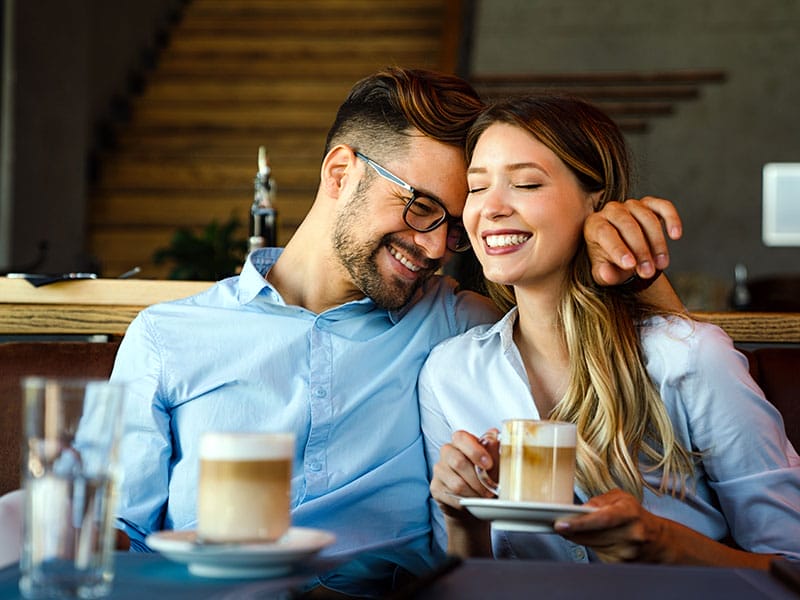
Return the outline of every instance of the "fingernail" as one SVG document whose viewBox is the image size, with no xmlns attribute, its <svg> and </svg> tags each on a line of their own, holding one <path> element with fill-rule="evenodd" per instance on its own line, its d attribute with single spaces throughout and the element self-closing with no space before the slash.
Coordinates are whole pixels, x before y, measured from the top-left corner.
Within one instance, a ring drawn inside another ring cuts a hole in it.
<svg viewBox="0 0 800 600">
<path fill-rule="evenodd" d="M 630 254 L 626 254 L 621 257 L 621 263 L 622 267 L 628 269 L 636 267 L 636 262 L 634 256 Z"/>
<path fill-rule="evenodd" d="M 570 524 L 567 522 L 559 520 L 555 521 L 555 522 L 553 526 L 554 530 L 563 532 L 564 531 L 568 531 L 570 528 Z"/>
<path fill-rule="evenodd" d="M 480 457 L 480 462 L 483 467 L 487 468 L 490 466 L 491 462 L 489 458 L 485 456 Z"/>
<path fill-rule="evenodd" d="M 680 227 L 675 226 L 675 227 L 670 228 L 670 234 L 673 239 L 678 239 L 681 235 L 682 231 Z"/>
<path fill-rule="evenodd" d="M 640 275 L 644 278 L 649 278 L 655 273 L 655 269 L 653 265 L 650 261 L 645 261 L 640 263 L 639 267 Z"/>
<path fill-rule="evenodd" d="M 662 253 L 655 256 L 655 261 L 657 268 L 662 270 L 666 268 L 669 262 L 667 254 Z"/>
</svg>

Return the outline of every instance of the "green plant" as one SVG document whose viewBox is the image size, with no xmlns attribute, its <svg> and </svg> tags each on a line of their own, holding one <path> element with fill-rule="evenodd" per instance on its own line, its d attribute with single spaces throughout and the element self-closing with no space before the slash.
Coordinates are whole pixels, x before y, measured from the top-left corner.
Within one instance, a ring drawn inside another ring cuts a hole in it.
<svg viewBox="0 0 800 600">
<path fill-rule="evenodd" d="M 209 281 L 216 281 L 235 274 L 241 266 L 247 251 L 247 240 L 235 236 L 236 231 L 240 226 L 240 221 L 233 215 L 226 223 L 221 224 L 214 220 L 207 225 L 198 236 L 188 228 L 181 228 L 176 231 L 168 247 L 157 249 L 152 258 L 157 265 L 169 261 L 175 263 L 169 274 L 169 279 Z"/>
</svg>

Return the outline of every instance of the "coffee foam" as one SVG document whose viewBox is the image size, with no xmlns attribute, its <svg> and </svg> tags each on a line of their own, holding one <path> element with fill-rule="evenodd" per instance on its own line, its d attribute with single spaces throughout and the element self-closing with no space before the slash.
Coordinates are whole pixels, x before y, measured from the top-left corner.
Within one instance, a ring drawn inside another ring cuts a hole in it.
<svg viewBox="0 0 800 600">
<path fill-rule="evenodd" d="M 237 433 L 209 432 L 202 435 L 200 447 L 200 458 L 208 460 L 267 460 L 283 458 L 292 458 L 294 453 L 295 435 L 290 433 Z"/>
<path fill-rule="evenodd" d="M 543 446 L 560 448 L 571 447 L 575 447 L 576 443 L 576 431 L 575 427 L 565 423 L 542 423 L 533 421 L 528 423 L 518 423 L 513 426 L 509 432 L 508 428 L 503 438 L 503 442 L 508 443 L 513 443 L 512 440 L 521 433 L 523 435 L 524 445 L 533 446 Z"/>
</svg>

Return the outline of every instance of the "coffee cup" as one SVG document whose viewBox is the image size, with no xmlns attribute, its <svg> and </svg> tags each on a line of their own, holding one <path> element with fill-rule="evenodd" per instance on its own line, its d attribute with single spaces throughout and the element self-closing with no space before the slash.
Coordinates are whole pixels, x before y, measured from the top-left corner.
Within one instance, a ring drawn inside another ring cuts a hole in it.
<svg viewBox="0 0 800 600">
<path fill-rule="evenodd" d="M 533 502 L 559 504 L 572 504 L 574 497 L 574 484 L 577 432 L 574 424 L 562 422 L 524 419 L 503 420 L 501 434 L 486 434 L 482 441 L 495 436 L 500 445 L 499 468 L 499 484 L 495 483 L 483 468 L 476 466 L 476 472 L 482 485 L 497 495 L 500 500 L 519 502 Z"/>
<path fill-rule="evenodd" d="M 295 448 L 295 434 L 283 433 L 208 432 L 201 437 L 198 501 L 198 513 L 197 538 L 205 543 L 256 542 L 275 542 L 288 531 L 290 524 L 290 501 L 292 466 Z"/>
</svg>

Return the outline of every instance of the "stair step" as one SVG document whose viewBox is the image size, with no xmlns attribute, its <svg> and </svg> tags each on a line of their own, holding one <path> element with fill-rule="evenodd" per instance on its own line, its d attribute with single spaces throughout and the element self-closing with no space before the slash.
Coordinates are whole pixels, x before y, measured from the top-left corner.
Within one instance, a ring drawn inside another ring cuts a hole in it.
<svg viewBox="0 0 800 600">
<path fill-rule="evenodd" d="M 232 127 L 236 128 L 249 127 L 256 124 L 264 128 L 274 127 L 284 129 L 297 126 L 306 129 L 324 129 L 332 123 L 336 112 L 335 108 L 329 105 L 319 106 L 308 106 L 296 103 L 207 102 L 202 105 L 189 101 L 183 104 L 143 104 L 136 107 L 132 117 L 134 121 L 149 126 L 168 126 L 198 128 L 211 127 Z"/>
<path fill-rule="evenodd" d="M 273 158 L 301 154 L 308 157 L 318 164 L 321 160 L 326 132 L 321 130 L 316 131 L 278 130 L 258 130 L 244 131 L 230 130 L 209 136 L 207 132 L 189 129 L 143 127 L 134 129 L 124 128 L 117 133 L 116 142 L 117 148 L 111 150 L 116 154 L 161 155 L 219 156 L 249 158 L 257 155 L 257 148 L 262 145 L 266 146 L 268 154 Z"/>
<path fill-rule="evenodd" d="M 163 192 L 159 193 L 135 191 L 97 192 L 92 198 L 92 224 L 103 228 L 143 226 L 201 227 L 215 219 L 222 223 L 234 214 L 244 226 L 249 224 L 249 211 L 252 200 L 252 189 L 245 189 L 239 193 L 235 190 L 214 193 L 207 190 L 191 194 L 184 192 Z M 278 211 L 280 221 L 291 227 L 297 226 L 310 208 L 314 198 L 315 189 L 287 191 L 279 187 L 275 206 Z"/>
<path fill-rule="evenodd" d="M 253 182 L 256 171 L 254 161 L 226 161 L 220 160 L 209 162 L 181 157 L 150 157 L 140 160 L 132 161 L 114 160 L 103 166 L 96 186 L 98 190 L 120 189 L 129 190 L 205 190 L 209 189 L 228 190 L 252 190 Z M 316 187 L 319 182 L 319 166 L 311 164 L 284 164 L 276 157 L 273 168 L 276 180 L 283 187 L 299 186 L 305 189 Z"/>
<path fill-rule="evenodd" d="M 262 76 L 251 76 L 239 80 L 229 79 L 221 82 L 197 77 L 168 78 L 160 77 L 151 77 L 141 96 L 137 97 L 136 104 L 166 102 L 191 102 L 229 101 L 233 99 L 245 102 L 294 102 L 306 104 L 324 104 L 336 106 L 345 98 L 353 81 L 285 80 L 270 79 Z"/>
</svg>

